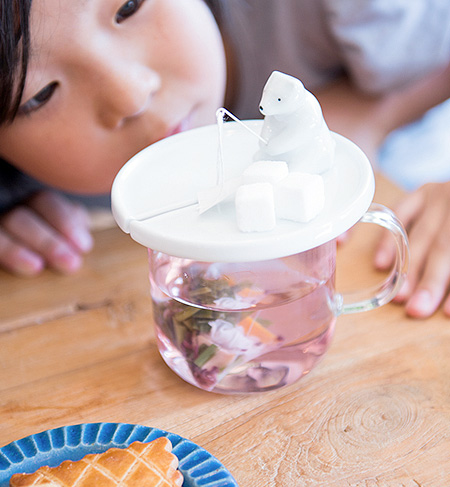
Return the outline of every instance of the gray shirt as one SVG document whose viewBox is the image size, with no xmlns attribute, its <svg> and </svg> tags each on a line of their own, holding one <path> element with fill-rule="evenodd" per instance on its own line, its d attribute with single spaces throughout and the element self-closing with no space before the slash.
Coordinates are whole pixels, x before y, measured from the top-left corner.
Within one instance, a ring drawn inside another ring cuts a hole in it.
<svg viewBox="0 0 450 487">
<path fill-rule="evenodd" d="M 347 73 L 361 90 L 368 93 L 379 93 L 399 87 L 439 67 L 443 66 L 450 61 L 450 2 L 445 0 L 233 0 L 227 0 L 230 10 L 226 25 L 226 32 L 232 44 L 238 69 L 237 78 L 239 89 L 234 105 L 241 115 L 246 117 L 256 112 L 262 88 L 270 73 L 276 69 L 301 79 L 307 89 L 312 90 L 321 87 L 343 73 Z"/>
</svg>

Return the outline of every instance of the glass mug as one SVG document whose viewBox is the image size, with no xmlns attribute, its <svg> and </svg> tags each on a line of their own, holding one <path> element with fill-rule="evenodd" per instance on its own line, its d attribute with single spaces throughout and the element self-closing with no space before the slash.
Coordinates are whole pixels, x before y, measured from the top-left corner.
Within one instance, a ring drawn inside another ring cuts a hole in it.
<svg viewBox="0 0 450 487">
<path fill-rule="evenodd" d="M 377 288 L 360 292 L 356 301 L 349 295 L 340 294 L 335 290 L 336 239 L 299 253 L 270 260 L 237 263 L 205 262 L 172 256 L 162 252 L 149 249 L 150 281 L 158 348 L 166 364 L 184 380 L 204 390 L 222 393 L 251 393 L 273 390 L 293 383 L 309 372 L 320 360 L 329 348 L 333 335 L 337 316 L 376 308 L 390 301 L 398 291 L 406 271 L 408 256 L 408 243 L 403 227 L 391 211 L 380 205 L 372 204 L 360 221 L 374 223 L 389 230 L 396 241 L 396 260 L 390 273 Z"/>
</svg>

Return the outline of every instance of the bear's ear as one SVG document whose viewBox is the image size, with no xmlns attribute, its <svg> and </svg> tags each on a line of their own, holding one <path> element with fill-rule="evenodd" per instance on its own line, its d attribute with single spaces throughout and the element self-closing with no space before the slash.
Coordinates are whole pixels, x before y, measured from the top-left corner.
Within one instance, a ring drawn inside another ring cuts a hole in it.
<svg viewBox="0 0 450 487">
<path fill-rule="evenodd" d="M 266 86 L 270 86 L 276 89 L 275 91 L 281 90 L 284 96 L 289 97 L 295 97 L 295 95 L 300 93 L 304 88 L 304 87 L 301 81 L 294 77 L 286 74 L 279 71 L 273 71 L 269 77 L 267 81 Z"/>
<path fill-rule="evenodd" d="M 301 88 L 301 83 L 296 79 L 290 76 L 287 76 L 284 80 L 284 86 L 285 94 L 292 98 L 298 93 Z"/>
</svg>

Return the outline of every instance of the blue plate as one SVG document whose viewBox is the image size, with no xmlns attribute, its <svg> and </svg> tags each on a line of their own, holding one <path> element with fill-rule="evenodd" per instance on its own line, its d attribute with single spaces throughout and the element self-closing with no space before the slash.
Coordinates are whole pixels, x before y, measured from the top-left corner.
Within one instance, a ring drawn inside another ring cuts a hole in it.
<svg viewBox="0 0 450 487">
<path fill-rule="evenodd" d="M 119 423 L 92 423 L 62 427 L 42 432 L 13 442 L 0 449 L 0 487 L 8 487 L 10 477 L 15 473 L 21 472 L 30 473 L 36 470 L 43 465 L 56 466 L 65 460 L 78 460 L 90 453 L 100 453 L 112 447 L 125 448 L 135 441 L 149 442 L 158 437 L 165 436 L 169 438 L 173 446 L 172 452 L 179 458 L 179 469 L 184 477 L 183 487 L 238 487 L 237 483 L 221 463 L 207 451 L 194 443 L 175 434 L 158 429 L 145 426 Z"/>
</svg>

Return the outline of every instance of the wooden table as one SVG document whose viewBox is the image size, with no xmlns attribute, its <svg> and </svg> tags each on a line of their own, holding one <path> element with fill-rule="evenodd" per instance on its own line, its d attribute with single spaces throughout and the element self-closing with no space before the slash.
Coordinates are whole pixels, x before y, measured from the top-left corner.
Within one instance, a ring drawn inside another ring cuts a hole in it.
<svg viewBox="0 0 450 487">
<path fill-rule="evenodd" d="M 163 362 L 158 353 L 154 336 L 147 278 L 146 250 L 116 228 L 96 231 L 96 248 L 87 259 L 85 267 L 76 276 L 63 276 L 48 272 L 36 279 L 24 280 L 0 272 L 0 446 L 37 432 L 64 425 L 105 421 L 141 424 L 167 430 L 192 440 L 216 456 L 230 471 L 241 487 L 265 486 L 392 487 L 444 487 L 450 485 L 450 323 L 440 312 L 427 321 L 406 319 L 402 307 L 391 304 L 372 312 L 338 317 L 336 334 L 329 353 L 311 373 L 296 384 L 277 391 L 247 396 L 223 396 L 201 391 L 179 379 Z M 367 225 L 360 224 L 352 233 L 350 241 L 338 251 L 338 287 L 340 291 L 381 279 L 372 269 L 370 261 L 376 236 Z M 400 194 L 383 180 L 379 180 L 376 201 L 391 204 Z"/>
</svg>

